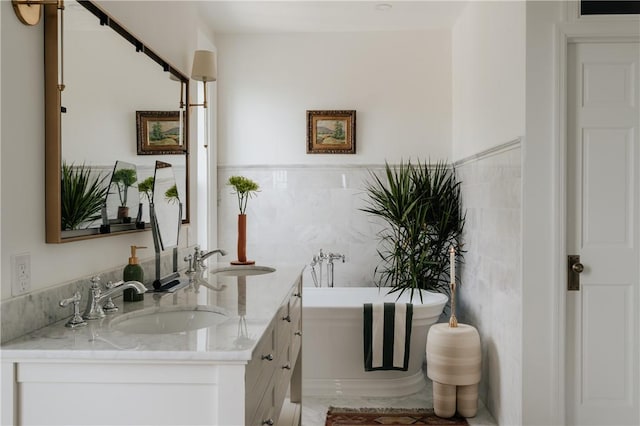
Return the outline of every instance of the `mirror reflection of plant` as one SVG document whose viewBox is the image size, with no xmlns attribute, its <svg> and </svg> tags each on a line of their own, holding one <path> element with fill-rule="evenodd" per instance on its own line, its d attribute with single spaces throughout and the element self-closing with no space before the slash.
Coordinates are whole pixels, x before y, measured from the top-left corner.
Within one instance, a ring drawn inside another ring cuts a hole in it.
<svg viewBox="0 0 640 426">
<path fill-rule="evenodd" d="M 228 181 L 226 185 L 232 186 L 234 190 L 233 194 L 237 194 L 238 199 L 238 203 L 240 214 L 245 214 L 246 210 L 247 204 L 248 199 L 256 195 L 255 193 L 260 191 L 259 185 L 255 182 L 245 177 L 241 176 L 231 176 Z"/>
<path fill-rule="evenodd" d="M 175 184 L 165 191 L 165 196 L 168 203 L 174 204 L 178 203 L 180 201 L 176 183 Z"/>
<path fill-rule="evenodd" d="M 113 174 L 112 181 L 117 185 L 120 201 L 120 205 L 123 207 L 127 206 L 128 189 L 136 182 L 137 178 L 135 169 L 125 168 L 116 170 Z"/>
<path fill-rule="evenodd" d="M 138 184 L 138 190 L 140 195 L 146 197 L 147 201 L 150 205 L 152 198 L 152 194 L 154 182 L 154 177 L 150 176 Z"/>
<path fill-rule="evenodd" d="M 415 165 L 408 161 L 394 168 L 386 164 L 386 182 L 371 172 L 372 181 L 367 184 L 368 206 L 361 210 L 382 219 L 387 224 L 378 234 L 381 246 L 378 250 L 382 263 L 376 267 L 375 274 L 378 285 L 391 287 L 390 293 L 410 291 L 412 296 L 415 289 L 423 289 L 449 294 L 449 249 L 452 245 L 456 248 L 458 261 L 463 261 L 464 252 L 461 248 L 461 240 L 465 219 L 461 204 L 460 183 L 456 179 L 455 170 L 444 163 L 431 164 L 419 162 Z"/>
<path fill-rule="evenodd" d="M 108 187 L 105 182 L 108 175 L 102 175 L 92 176 L 93 173 L 90 167 L 83 164 L 80 166 L 69 165 L 63 161 L 62 168 L 61 191 L 61 225 L 63 230 L 78 229 L 81 224 L 94 221 L 100 219 L 101 215 L 101 209 L 108 191 Z"/>
</svg>

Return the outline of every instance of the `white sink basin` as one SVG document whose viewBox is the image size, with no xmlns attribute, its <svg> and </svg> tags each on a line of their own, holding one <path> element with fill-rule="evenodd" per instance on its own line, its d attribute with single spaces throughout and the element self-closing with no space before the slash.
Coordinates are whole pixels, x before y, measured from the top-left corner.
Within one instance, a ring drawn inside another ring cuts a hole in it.
<svg viewBox="0 0 640 426">
<path fill-rule="evenodd" d="M 197 330 L 203 328 L 207 328 L 226 321 L 227 317 L 223 310 L 214 306 L 197 305 L 199 306 L 177 307 L 166 307 L 147 309 L 123 315 L 112 320 L 110 325 L 113 329 L 124 332 L 139 334 L 166 334 Z"/>
<path fill-rule="evenodd" d="M 211 271 L 211 275 L 212 274 L 219 276 L 245 276 L 260 275 L 275 272 L 275 268 L 270 267 L 266 266 L 252 265 L 234 265 L 226 267 L 218 268 Z"/>
</svg>

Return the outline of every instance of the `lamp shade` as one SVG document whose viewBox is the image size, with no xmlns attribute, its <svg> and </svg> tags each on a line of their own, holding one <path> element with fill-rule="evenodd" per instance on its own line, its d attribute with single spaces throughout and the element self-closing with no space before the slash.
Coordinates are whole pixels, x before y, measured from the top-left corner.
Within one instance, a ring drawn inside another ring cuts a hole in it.
<svg viewBox="0 0 640 426">
<path fill-rule="evenodd" d="M 191 76 L 192 79 L 205 82 L 210 81 L 215 81 L 217 77 L 214 52 L 205 50 L 195 50 Z"/>
</svg>

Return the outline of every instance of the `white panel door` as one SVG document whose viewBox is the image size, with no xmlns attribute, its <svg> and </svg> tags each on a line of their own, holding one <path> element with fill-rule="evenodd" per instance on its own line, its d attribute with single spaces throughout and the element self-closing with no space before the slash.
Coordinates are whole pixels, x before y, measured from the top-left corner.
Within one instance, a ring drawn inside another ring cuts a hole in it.
<svg viewBox="0 0 640 426">
<path fill-rule="evenodd" d="M 567 236 L 567 254 L 580 255 L 584 270 L 579 276 L 580 290 L 567 292 L 567 422 L 572 425 L 640 425 L 639 393 L 639 292 L 640 259 L 639 254 L 639 166 L 640 162 L 639 57 L 640 47 L 638 43 L 578 43 L 569 45 L 568 58 Z"/>
</svg>

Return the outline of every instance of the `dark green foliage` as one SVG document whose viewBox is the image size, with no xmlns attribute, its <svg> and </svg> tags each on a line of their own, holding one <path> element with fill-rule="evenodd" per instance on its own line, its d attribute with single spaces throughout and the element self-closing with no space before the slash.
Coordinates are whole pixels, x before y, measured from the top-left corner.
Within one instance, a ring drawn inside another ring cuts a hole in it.
<svg viewBox="0 0 640 426">
<path fill-rule="evenodd" d="M 138 184 L 138 188 L 139 194 L 143 194 L 147 199 L 148 203 L 151 203 L 152 198 L 152 194 L 154 183 L 154 177 L 150 176 Z"/>
<path fill-rule="evenodd" d="M 400 295 L 408 289 L 413 297 L 414 290 L 420 289 L 449 293 L 449 249 L 452 244 L 456 248 L 458 261 L 462 261 L 461 238 L 464 226 L 465 218 L 461 205 L 460 184 L 456 179 L 455 170 L 444 163 L 429 164 L 419 162 L 415 165 L 401 162 L 399 166 L 393 167 L 386 164 L 386 181 L 371 173 L 372 181 L 367 184 L 368 205 L 361 210 L 383 219 L 386 223 L 385 228 L 379 232 L 380 246 L 378 250 L 382 262 L 375 270 L 377 285 L 392 288 L 388 293 L 396 292 Z"/>
<path fill-rule="evenodd" d="M 165 197 L 168 202 L 172 204 L 179 202 L 179 196 L 178 192 L 177 187 L 175 184 L 169 188 L 165 191 Z"/>
<path fill-rule="evenodd" d="M 83 165 L 76 167 L 67 164 L 63 161 L 62 168 L 61 191 L 61 222 L 62 230 L 78 229 L 81 224 L 99 219 L 101 216 L 101 209 L 109 187 L 105 186 L 105 180 L 107 176 L 97 176 L 93 177 L 90 167 Z"/>
<path fill-rule="evenodd" d="M 227 182 L 227 185 L 232 186 L 234 190 L 233 193 L 237 194 L 238 199 L 238 203 L 240 214 L 245 214 L 247 205 L 248 199 L 253 197 L 260 189 L 259 185 L 254 181 L 243 176 L 231 176 Z"/>
</svg>

